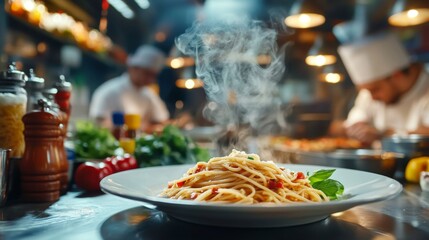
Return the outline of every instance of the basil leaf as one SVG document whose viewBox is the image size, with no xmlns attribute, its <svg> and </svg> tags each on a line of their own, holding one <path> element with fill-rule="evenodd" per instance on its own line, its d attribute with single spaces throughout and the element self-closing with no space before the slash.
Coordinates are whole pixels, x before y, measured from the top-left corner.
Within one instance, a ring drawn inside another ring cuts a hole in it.
<svg viewBox="0 0 429 240">
<path fill-rule="evenodd" d="M 334 169 L 321 169 L 323 170 L 319 170 L 312 174 L 309 178 L 311 184 L 328 179 L 333 173 L 336 170 Z"/>
<path fill-rule="evenodd" d="M 250 156 L 246 157 L 250 160 L 254 160 L 254 158 Z"/>
<path fill-rule="evenodd" d="M 320 190 L 326 194 L 331 200 L 337 199 L 337 196 L 342 194 L 344 190 L 344 186 L 339 182 L 335 180 L 331 179 L 324 179 L 326 180 L 319 181 L 312 184 L 312 187 L 316 189 Z"/>
</svg>

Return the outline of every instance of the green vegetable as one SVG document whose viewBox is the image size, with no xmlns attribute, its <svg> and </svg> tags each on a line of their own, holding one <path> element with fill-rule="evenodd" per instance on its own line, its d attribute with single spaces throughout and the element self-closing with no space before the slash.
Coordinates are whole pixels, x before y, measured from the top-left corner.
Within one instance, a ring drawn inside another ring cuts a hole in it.
<svg viewBox="0 0 429 240">
<path fill-rule="evenodd" d="M 330 169 L 328 170 L 319 170 L 314 173 L 308 178 L 312 187 L 316 189 L 320 190 L 323 192 L 332 200 L 338 199 L 339 196 L 343 194 L 344 190 L 344 186 L 338 181 L 337 180 L 329 179 L 335 170 L 336 169 Z"/>
<path fill-rule="evenodd" d="M 95 126 L 89 122 L 77 122 L 76 127 L 76 137 L 74 141 L 75 147 L 76 157 L 80 158 L 101 159 L 115 155 L 119 152 L 123 152 L 121 148 L 119 148 L 119 143 L 113 136 L 108 129 L 102 129 Z"/>
<path fill-rule="evenodd" d="M 249 156 L 248 157 L 249 160 L 254 160 L 254 158 Z"/>
<path fill-rule="evenodd" d="M 335 170 L 336 169 L 331 169 L 327 170 L 319 170 L 312 174 L 309 178 L 310 182 L 318 182 L 327 179 L 332 175 Z"/>
<path fill-rule="evenodd" d="M 170 165 L 192 163 L 209 160 L 210 156 L 207 150 L 198 146 L 189 138 L 182 134 L 181 130 L 171 125 L 167 125 L 160 134 L 148 135 L 145 136 L 136 140 L 136 149 L 134 154 L 140 166 L 141 167 L 145 167 L 165 165 Z"/>
</svg>

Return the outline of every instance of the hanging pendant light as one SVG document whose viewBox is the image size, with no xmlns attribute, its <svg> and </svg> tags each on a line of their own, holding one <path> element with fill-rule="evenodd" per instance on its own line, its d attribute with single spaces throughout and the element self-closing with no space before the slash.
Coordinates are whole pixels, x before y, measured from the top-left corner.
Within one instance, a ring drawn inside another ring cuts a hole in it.
<svg viewBox="0 0 429 240">
<path fill-rule="evenodd" d="M 328 41 L 327 36 L 326 34 L 320 34 L 317 38 L 314 44 L 311 48 L 305 60 L 306 63 L 311 66 L 316 66 L 320 67 L 322 66 L 334 64 L 337 60 L 336 55 L 336 50 L 334 46 L 331 42 Z"/>
<path fill-rule="evenodd" d="M 178 69 L 193 66 L 195 63 L 194 58 L 185 55 L 174 46 L 170 52 L 169 56 L 166 63 L 169 66 L 174 69 Z"/>
<path fill-rule="evenodd" d="M 429 21 L 429 0 L 397 0 L 395 4 L 392 9 L 391 15 L 388 19 L 389 24 L 396 26 L 402 27 L 418 25 Z"/>
<path fill-rule="evenodd" d="M 204 84 L 203 83 L 196 75 L 194 66 L 184 68 L 181 74 L 181 78 L 177 79 L 176 81 L 176 85 L 178 88 L 193 89 L 199 88 L 203 87 Z"/>
<path fill-rule="evenodd" d="M 289 16 L 285 18 L 285 24 L 290 27 L 295 28 L 299 28 L 303 29 L 308 28 L 319 26 L 325 23 L 325 18 L 323 14 L 323 7 L 320 0 L 298 0 L 294 2 L 291 8 Z"/>
<path fill-rule="evenodd" d="M 320 80 L 327 83 L 334 84 L 338 83 L 344 80 L 344 73 L 342 73 L 339 69 L 339 68 L 338 64 L 334 64 L 326 66 L 325 66 L 322 73 L 320 75 Z"/>
</svg>

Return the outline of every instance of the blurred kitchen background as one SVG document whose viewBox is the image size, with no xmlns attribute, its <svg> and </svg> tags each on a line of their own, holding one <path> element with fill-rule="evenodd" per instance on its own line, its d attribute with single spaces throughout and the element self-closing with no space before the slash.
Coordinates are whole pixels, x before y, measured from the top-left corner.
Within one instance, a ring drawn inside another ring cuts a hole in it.
<svg viewBox="0 0 429 240">
<path fill-rule="evenodd" d="M 128 53 L 132 53 L 143 43 L 153 44 L 161 49 L 169 57 L 155 87 L 165 102 L 173 118 L 188 112 L 197 126 L 211 125 L 202 117 L 202 109 L 208 105 L 202 85 L 195 75 L 194 60 L 179 53 L 175 47 L 174 40 L 197 20 L 207 18 L 220 12 L 241 15 L 249 15 L 254 19 L 262 20 L 268 25 L 279 30 L 278 46 L 287 44 L 285 61 L 286 71 L 279 87 L 279 95 L 284 106 L 284 121 L 295 127 L 288 133 L 297 137 L 316 137 L 325 135 L 331 121 L 337 119 L 344 119 L 352 105 L 356 92 L 337 54 L 337 46 L 368 34 L 388 29 L 396 32 L 415 60 L 421 62 L 429 62 L 429 18 L 427 12 L 413 12 L 403 0 L 328 0 L 322 1 L 270 0 L 44 0 L 1 0 L 0 5 L 0 69 L 6 69 L 8 63 L 14 61 L 20 69 L 27 71 L 33 67 L 37 75 L 45 78 L 47 86 L 51 86 L 59 74 L 64 74 L 73 85 L 72 106 L 72 120 L 88 119 L 88 108 L 92 93 L 101 83 L 124 72 Z M 302 15 L 295 18 L 286 18 L 310 9 L 319 15 Z M 400 22 L 390 17 L 399 11 L 406 11 Z M 411 2 L 428 2 L 421 0 Z M 404 4 L 402 9 L 397 9 Z"/>
</svg>

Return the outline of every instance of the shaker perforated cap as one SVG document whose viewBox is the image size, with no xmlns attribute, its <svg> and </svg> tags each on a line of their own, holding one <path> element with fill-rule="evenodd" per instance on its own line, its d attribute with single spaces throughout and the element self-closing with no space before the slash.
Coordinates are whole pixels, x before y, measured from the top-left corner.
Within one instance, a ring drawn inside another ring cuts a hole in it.
<svg viewBox="0 0 429 240">
<path fill-rule="evenodd" d="M 25 84 L 25 87 L 28 88 L 42 90 L 44 87 L 45 80 L 43 78 L 39 77 L 36 76 L 33 69 L 30 69 L 29 73 L 29 77 Z"/>
<path fill-rule="evenodd" d="M 66 91 L 70 92 L 72 89 L 72 84 L 70 82 L 66 81 L 66 79 L 64 75 L 60 75 L 54 85 L 54 87 L 58 89 L 58 91 Z"/>
</svg>

